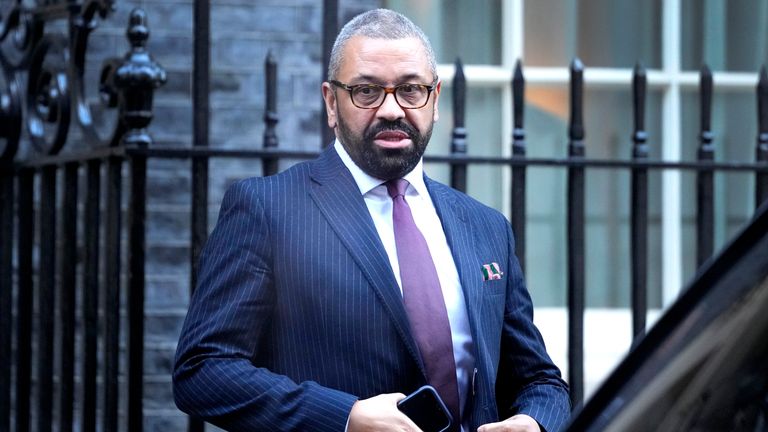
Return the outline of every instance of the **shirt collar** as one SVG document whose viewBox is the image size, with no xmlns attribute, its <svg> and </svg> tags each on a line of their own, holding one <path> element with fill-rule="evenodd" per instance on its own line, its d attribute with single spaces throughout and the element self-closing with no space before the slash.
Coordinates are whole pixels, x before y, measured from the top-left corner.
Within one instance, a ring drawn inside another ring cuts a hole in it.
<svg viewBox="0 0 768 432">
<path fill-rule="evenodd" d="M 366 173 L 358 166 L 354 162 L 346 150 L 337 138 L 334 144 L 334 148 L 344 164 L 348 169 L 352 175 L 362 195 L 364 195 L 385 182 L 384 180 L 374 177 Z M 414 169 L 405 175 L 403 178 L 408 181 L 419 196 L 428 196 L 428 192 L 424 181 L 423 166 L 423 161 L 421 158 Z"/>
</svg>

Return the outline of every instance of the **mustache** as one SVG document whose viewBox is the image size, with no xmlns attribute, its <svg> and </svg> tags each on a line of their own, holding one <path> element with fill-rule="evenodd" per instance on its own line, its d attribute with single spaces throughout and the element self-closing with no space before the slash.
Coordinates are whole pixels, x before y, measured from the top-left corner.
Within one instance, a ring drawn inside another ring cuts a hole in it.
<svg viewBox="0 0 768 432">
<path fill-rule="evenodd" d="M 413 142 L 420 136 L 418 130 L 409 124 L 399 120 L 391 121 L 387 120 L 383 120 L 371 126 L 365 134 L 365 138 L 372 141 L 378 133 L 386 131 L 398 131 L 406 133 Z"/>
</svg>

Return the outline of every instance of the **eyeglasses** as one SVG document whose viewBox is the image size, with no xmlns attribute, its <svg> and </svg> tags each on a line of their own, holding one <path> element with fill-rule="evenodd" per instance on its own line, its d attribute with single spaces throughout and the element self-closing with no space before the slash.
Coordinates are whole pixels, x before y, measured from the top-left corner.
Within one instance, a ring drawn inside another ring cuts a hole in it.
<svg viewBox="0 0 768 432">
<path fill-rule="evenodd" d="M 373 84 L 348 85 L 335 80 L 328 81 L 334 85 L 348 91 L 352 102 L 357 107 L 363 109 L 374 109 L 379 108 L 383 104 L 387 94 L 393 94 L 396 101 L 401 108 L 406 109 L 418 109 L 424 107 L 427 103 L 431 93 L 435 88 L 438 80 L 437 76 L 431 85 L 407 83 L 401 84 L 393 87 L 389 87 Z"/>
</svg>

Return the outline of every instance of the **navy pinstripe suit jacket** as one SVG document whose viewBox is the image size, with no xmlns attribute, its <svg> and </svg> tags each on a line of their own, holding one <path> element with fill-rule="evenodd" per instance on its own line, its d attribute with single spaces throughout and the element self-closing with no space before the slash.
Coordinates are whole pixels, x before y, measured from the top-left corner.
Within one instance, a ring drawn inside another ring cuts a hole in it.
<svg viewBox="0 0 768 432">
<path fill-rule="evenodd" d="M 217 225 L 201 254 L 199 284 L 193 296 L 178 345 L 173 381 L 176 404 L 183 410 L 229 430 L 310 431 L 343 431 L 353 402 L 358 399 L 391 392 L 409 393 L 426 382 L 397 284 L 381 241 L 353 178 L 331 146 L 316 160 L 299 164 L 278 175 L 239 181 L 226 192 Z M 528 413 L 549 431 L 559 430 L 569 415 L 568 388 L 546 353 L 540 334 L 532 323 L 532 307 L 515 254 L 511 229 L 504 216 L 455 190 L 426 178 L 426 182 L 456 262 L 468 309 L 477 368 L 465 413 L 473 431 L 482 424 L 518 413 Z M 482 265 L 497 262 L 504 274 L 501 280 L 483 281 Z"/>
</svg>

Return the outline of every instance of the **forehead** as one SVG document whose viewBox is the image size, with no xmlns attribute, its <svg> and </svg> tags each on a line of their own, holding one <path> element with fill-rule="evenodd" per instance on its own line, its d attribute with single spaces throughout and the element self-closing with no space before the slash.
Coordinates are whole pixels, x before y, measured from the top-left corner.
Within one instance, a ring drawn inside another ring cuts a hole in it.
<svg viewBox="0 0 768 432">
<path fill-rule="evenodd" d="M 344 48 L 339 74 L 340 80 L 372 79 L 386 82 L 395 81 L 402 78 L 420 78 L 427 81 L 433 80 L 425 49 L 421 41 L 416 38 L 390 39 L 383 39 L 355 36 L 349 40 Z"/>
</svg>

